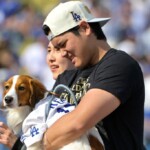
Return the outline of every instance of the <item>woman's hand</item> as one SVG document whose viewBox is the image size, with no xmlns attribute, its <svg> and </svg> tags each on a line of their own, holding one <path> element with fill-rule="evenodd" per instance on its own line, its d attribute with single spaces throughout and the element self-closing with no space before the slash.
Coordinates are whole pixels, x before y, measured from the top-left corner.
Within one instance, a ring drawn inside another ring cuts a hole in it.
<svg viewBox="0 0 150 150">
<path fill-rule="evenodd" d="M 2 122 L 0 122 L 0 143 L 5 145 L 9 148 L 11 149 L 15 143 L 17 139 L 17 137 L 18 136 L 14 135 L 13 131 L 8 128 L 8 126 L 7 126 Z"/>
</svg>

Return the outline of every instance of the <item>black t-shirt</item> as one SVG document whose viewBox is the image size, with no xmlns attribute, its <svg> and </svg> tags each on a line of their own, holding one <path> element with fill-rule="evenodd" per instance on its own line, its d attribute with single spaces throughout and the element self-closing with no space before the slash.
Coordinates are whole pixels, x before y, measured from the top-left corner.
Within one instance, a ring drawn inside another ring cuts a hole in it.
<svg viewBox="0 0 150 150">
<path fill-rule="evenodd" d="M 56 82 L 54 87 L 59 84 L 63 84 L 69 86 L 72 90 L 79 101 L 85 93 L 90 89 L 95 88 L 102 89 L 111 93 L 117 97 L 120 100 L 121 104 L 117 109 L 108 116 L 98 123 L 97 126 L 105 144 L 106 150 L 143 150 L 143 131 L 144 109 L 144 84 L 142 72 L 138 63 L 134 59 L 124 52 L 119 50 L 110 49 L 102 59 L 95 65 L 91 67 L 81 70 L 77 70 L 65 71 L 63 74 L 59 76 Z M 62 97 L 68 100 L 69 102 L 73 102 L 70 97 L 68 93 L 64 91 L 60 91 Z"/>
</svg>

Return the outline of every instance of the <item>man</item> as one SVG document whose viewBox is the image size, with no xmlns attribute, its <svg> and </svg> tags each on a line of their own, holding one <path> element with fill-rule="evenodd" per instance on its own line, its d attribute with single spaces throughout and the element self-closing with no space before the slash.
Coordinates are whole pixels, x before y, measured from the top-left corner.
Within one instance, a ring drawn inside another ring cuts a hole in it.
<svg viewBox="0 0 150 150">
<path fill-rule="evenodd" d="M 69 86 L 75 94 L 79 102 L 79 103 L 76 109 L 61 118 L 49 128 L 45 134 L 44 138 L 45 150 L 55 150 L 71 142 L 79 137 L 91 128 L 96 125 L 104 141 L 106 150 L 144 150 L 143 141 L 143 126 L 144 94 L 144 85 L 142 72 L 137 62 L 124 52 L 111 48 L 107 42 L 106 38 L 101 28 L 110 18 L 94 18 L 86 6 L 82 2 L 76 1 L 69 1 L 71 2 L 62 3 L 55 7 L 48 15 L 43 25 L 43 29 L 49 40 L 57 50 L 61 52 L 63 56 L 69 58 L 77 69 L 78 70 L 67 71 L 58 78 L 55 85 L 60 84 L 64 84 Z M 68 99 L 71 102 L 68 95 L 65 91 L 60 91 L 62 92 L 61 96 Z"/>
</svg>

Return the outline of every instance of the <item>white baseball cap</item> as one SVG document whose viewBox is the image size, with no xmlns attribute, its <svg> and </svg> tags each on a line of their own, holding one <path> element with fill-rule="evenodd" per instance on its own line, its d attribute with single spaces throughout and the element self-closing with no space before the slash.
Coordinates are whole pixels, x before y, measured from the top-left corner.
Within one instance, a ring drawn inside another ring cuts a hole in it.
<svg viewBox="0 0 150 150">
<path fill-rule="evenodd" d="M 79 23 L 83 20 L 89 23 L 99 22 L 99 23 L 101 27 L 107 23 L 110 19 L 111 18 L 95 18 L 91 13 L 87 6 L 85 5 L 80 1 L 68 1 L 70 2 L 61 3 L 54 8 L 48 15 L 45 20 L 43 24 L 43 26 L 46 25 L 50 28 L 50 32 L 48 36 L 48 39 L 51 40 L 55 37 L 79 25 Z"/>
</svg>

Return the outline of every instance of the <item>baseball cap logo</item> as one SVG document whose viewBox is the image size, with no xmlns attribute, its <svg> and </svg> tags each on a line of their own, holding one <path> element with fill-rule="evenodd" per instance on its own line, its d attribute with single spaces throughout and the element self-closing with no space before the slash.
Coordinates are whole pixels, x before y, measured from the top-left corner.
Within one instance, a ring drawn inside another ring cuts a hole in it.
<svg viewBox="0 0 150 150">
<path fill-rule="evenodd" d="M 73 12 L 71 12 L 73 19 L 77 22 L 81 20 L 81 16 Z"/>
</svg>

